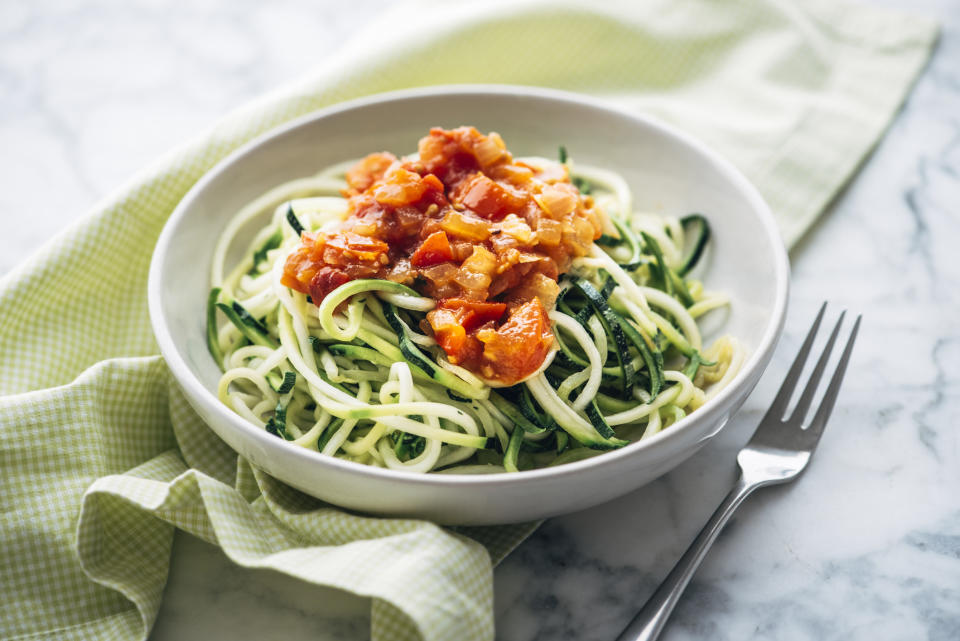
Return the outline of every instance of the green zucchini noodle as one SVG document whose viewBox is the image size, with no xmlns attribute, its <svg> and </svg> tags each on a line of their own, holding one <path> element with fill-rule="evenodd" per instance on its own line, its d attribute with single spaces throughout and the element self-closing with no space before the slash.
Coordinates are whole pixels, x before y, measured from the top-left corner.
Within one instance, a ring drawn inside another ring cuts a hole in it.
<svg viewBox="0 0 960 641">
<path fill-rule="evenodd" d="M 574 259 L 569 272 L 561 276 L 557 308 L 549 312 L 556 348 L 537 372 L 513 387 L 501 388 L 450 362 L 434 338 L 420 332 L 420 321 L 436 302 L 405 286 L 381 280 L 353 280 L 332 291 L 317 308 L 307 296 L 281 284 L 286 256 L 299 244 L 299 228 L 322 231 L 342 221 L 348 201 L 341 195 L 350 161 L 278 186 L 246 205 L 233 217 L 216 245 L 211 273 L 212 289 L 207 312 L 209 349 L 223 371 L 218 387 L 219 400 L 247 421 L 299 447 L 355 462 L 416 473 L 435 472 L 472 474 L 519 471 L 580 460 L 657 434 L 699 408 L 733 380 L 747 353 L 737 339 L 723 335 L 704 349 L 698 319 L 730 302 L 689 275 L 710 233 L 706 219 L 696 214 L 679 218 L 634 211 L 630 188 L 618 173 L 591 167 L 576 167 L 566 162 L 576 183 L 607 216 L 607 228 L 588 255 Z M 257 231 L 237 264 L 227 265 L 241 238 L 269 216 L 269 222 Z M 544 159 L 526 158 L 532 165 Z"/>
</svg>

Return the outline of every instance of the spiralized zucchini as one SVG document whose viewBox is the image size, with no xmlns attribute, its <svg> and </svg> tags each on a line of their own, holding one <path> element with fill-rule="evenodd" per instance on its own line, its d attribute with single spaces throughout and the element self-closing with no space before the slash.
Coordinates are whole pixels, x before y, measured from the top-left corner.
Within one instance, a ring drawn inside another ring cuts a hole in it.
<svg viewBox="0 0 960 641">
<path fill-rule="evenodd" d="M 407 287 L 382 280 L 351 281 L 330 293 L 317 308 L 306 296 L 280 284 L 286 257 L 299 241 L 299 226 L 313 231 L 340 221 L 348 206 L 341 194 L 347 162 L 312 176 L 280 185 L 243 208 L 232 220 L 216 246 L 207 316 L 209 350 L 224 372 L 217 390 L 221 401 L 247 420 L 296 446 L 360 463 L 413 472 L 477 473 L 510 472 L 576 461 L 654 435 L 692 413 L 734 378 L 746 354 L 737 339 L 724 335 L 705 350 L 697 319 L 730 302 L 689 276 L 710 236 L 706 218 L 697 214 L 680 219 L 633 212 L 630 190 L 619 174 L 595 168 L 570 168 L 575 182 L 614 223 L 588 255 L 574 260 L 570 272 L 561 276 L 557 308 L 549 313 L 557 349 L 533 376 L 509 388 L 493 388 L 468 370 L 449 362 L 434 338 L 419 331 L 421 319 L 436 303 Z M 244 228 L 273 211 L 271 219 L 256 235 L 240 261 L 227 272 L 226 258 Z"/>
</svg>

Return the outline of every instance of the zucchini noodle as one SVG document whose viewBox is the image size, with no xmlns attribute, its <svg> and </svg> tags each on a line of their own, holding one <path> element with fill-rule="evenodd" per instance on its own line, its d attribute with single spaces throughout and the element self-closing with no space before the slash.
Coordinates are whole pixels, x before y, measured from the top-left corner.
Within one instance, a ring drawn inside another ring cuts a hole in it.
<svg viewBox="0 0 960 641">
<path fill-rule="evenodd" d="M 207 309 L 209 350 L 224 372 L 217 389 L 221 401 L 249 422 L 299 447 L 352 461 L 414 473 L 504 473 L 576 461 L 670 429 L 732 382 L 747 354 L 737 339 L 724 335 L 705 348 L 697 319 L 730 303 L 724 294 L 705 290 L 701 282 L 689 276 L 709 236 L 709 225 L 698 213 L 680 219 L 633 211 L 633 199 L 626 181 L 613 171 L 574 165 L 561 156 L 577 187 L 603 215 L 603 234 L 584 257 L 574 258 L 567 274 L 561 274 L 556 309 L 547 310 L 555 345 L 539 369 L 519 383 L 506 388 L 450 360 L 423 319 L 438 303 L 399 283 L 372 279 L 352 280 L 334 289 L 316 306 L 308 296 L 283 285 L 284 263 L 300 241 L 300 231 L 327 230 L 341 221 L 349 209 L 343 191 L 349 162 L 276 187 L 239 210 L 218 240 L 211 272 L 212 290 Z M 227 264 L 242 238 L 251 238 L 251 228 L 263 221 L 237 264 Z M 552 161 L 532 157 L 523 161 L 535 167 Z"/>
</svg>

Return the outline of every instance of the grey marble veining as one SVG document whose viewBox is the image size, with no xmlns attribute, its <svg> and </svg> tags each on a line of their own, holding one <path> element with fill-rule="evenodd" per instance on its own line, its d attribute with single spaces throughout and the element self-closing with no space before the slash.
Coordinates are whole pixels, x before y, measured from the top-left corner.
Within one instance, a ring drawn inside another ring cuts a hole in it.
<svg viewBox="0 0 960 641">
<path fill-rule="evenodd" d="M 600 641 L 614 638 L 685 548 L 734 480 L 734 452 L 746 441 L 768 402 L 820 301 L 826 298 L 865 315 L 865 323 L 837 409 L 810 470 L 793 485 L 760 491 L 747 502 L 718 541 L 662 637 L 670 641 L 767 639 L 906 640 L 956 641 L 960 636 L 960 264 L 960 7 L 956 0 L 889 0 L 877 3 L 939 15 L 944 27 L 934 56 L 901 113 L 853 183 L 791 253 L 793 280 L 788 325 L 768 375 L 724 433 L 676 470 L 631 495 L 590 510 L 550 520 L 495 571 L 497 631 L 502 641 Z M 12 268 L 45 240 L 51 229 L 64 227 L 142 166 L 235 106 L 302 72 L 388 3 L 384 0 L 339 3 L 220 1 L 174 5 L 152 0 L 117 2 L 0 2 L 0 275 Z M 238 569 L 214 547 L 178 534 L 166 597 L 151 639 L 363 639 L 368 633 L 366 601 L 304 584 L 271 571 Z"/>
</svg>

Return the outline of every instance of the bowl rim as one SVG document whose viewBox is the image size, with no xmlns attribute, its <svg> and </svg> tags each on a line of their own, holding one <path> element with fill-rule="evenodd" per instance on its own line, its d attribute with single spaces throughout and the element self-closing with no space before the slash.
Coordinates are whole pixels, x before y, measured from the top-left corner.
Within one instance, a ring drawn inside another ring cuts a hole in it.
<svg viewBox="0 0 960 641">
<path fill-rule="evenodd" d="M 574 475 L 630 457 L 639 451 L 653 449 L 685 432 L 694 423 L 733 403 L 742 386 L 763 373 L 784 326 L 789 290 L 789 258 L 773 214 L 759 191 L 731 162 L 693 136 L 648 114 L 634 112 L 610 102 L 575 92 L 532 86 L 497 84 L 450 84 L 429 86 L 378 93 L 342 102 L 310 112 L 266 131 L 240 146 L 215 164 L 185 194 L 165 223 L 154 249 L 148 275 L 148 306 L 152 327 L 160 352 L 179 385 L 197 389 L 206 409 L 214 412 L 234 429 L 245 431 L 254 441 L 267 448 L 286 447 L 285 455 L 301 459 L 303 463 L 326 465 L 346 474 L 360 474 L 384 481 L 429 487 L 448 486 L 495 486 Z M 738 189 L 757 213 L 774 255 L 775 298 L 770 320 L 761 338 L 731 383 L 695 413 L 683 418 L 670 428 L 648 438 L 596 456 L 560 465 L 513 473 L 503 472 L 484 474 L 419 474 L 367 465 L 328 456 L 282 441 L 246 421 L 219 401 L 187 364 L 173 340 L 164 318 L 161 291 L 161 276 L 173 234 L 197 198 L 213 180 L 268 142 L 293 130 L 344 112 L 381 103 L 458 95 L 469 96 L 529 97 L 577 105 L 627 118 L 683 145 L 708 160 L 722 176 Z M 698 443 L 709 439 L 722 429 L 722 425 L 699 439 Z"/>
</svg>

